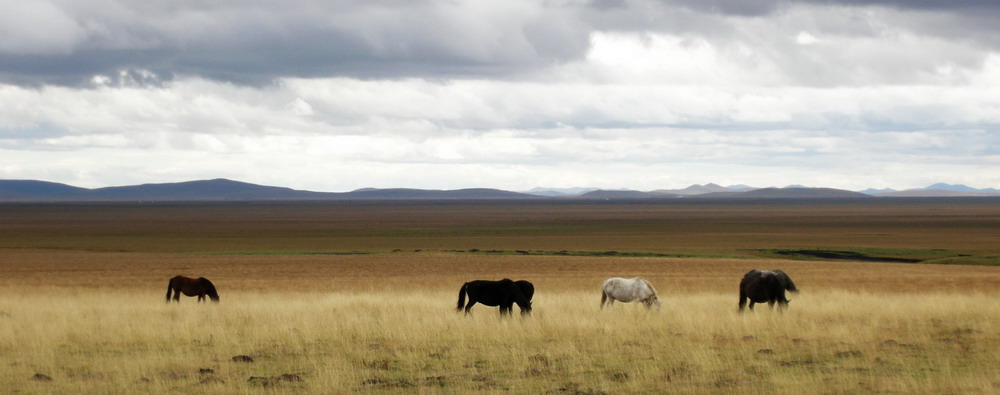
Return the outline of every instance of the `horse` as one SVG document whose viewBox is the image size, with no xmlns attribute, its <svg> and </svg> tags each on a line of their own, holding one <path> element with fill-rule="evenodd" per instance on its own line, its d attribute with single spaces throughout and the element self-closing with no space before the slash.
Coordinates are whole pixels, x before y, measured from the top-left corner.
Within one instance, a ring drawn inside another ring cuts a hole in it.
<svg viewBox="0 0 1000 395">
<path fill-rule="evenodd" d="M 763 270 L 753 269 L 745 274 L 740 283 L 740 291 L 739 312 L 743 311 L 747 301 L 749 298 L 749 306 L 752 311 L 755 303 L 762 303 L 767 302 L 772 309 L 775 303 L 778 303 L 780 311 L 787 307 L 790 301 L 785 296 L 785 290 L 797 293 L 798 291 L 795 285 L 787 274 L 780 270 L 771 270 L 767 271 Z"/>
<path fill-rule="evenodd" d="M 181 293 L 190 297 L 197 296 L 199 303 L 205 300 L 206 295 L 215 303 L 219 302 L 219 296 L 213 283 L 206 278 L 202 277 L 196 279 L 183 276 L 176 276 L 169 280 L 167 289 L 166 300 L 169 303 L 171 299 L 171 291 L 173 291 L 173 300 L 178 303 Z"/>
<path fill-rule="evenodd" d="M 658 311 L 661 305 L 655 289 L 648 281 L 640 277 L 636 277 L 628 279 L 617 277 L 605 279 L 602 285 L 602 289 L 601 308 L 603 309 L 606 302 L 609 307 L 616 301 L 626 302 L 638 301 L 645 305 L 647 309 L 655 305 Z"/>
<path fill-rule="evenodd" d="M 499 306 L 500 316 L 511 315 L 513 304 L 519 305 L 521 316 L 530 315 L 532 309 L 531 300 L 534 293 L 534 287 L 530 282 L 522 280 L 515 282 L 506 278 L 498 281 L 478 280 L 464 283 L 460 289 L 456 311 L 464 311 L 467 316 L 474 304 L 479 303 L 489 306 Z M 470 300 L 466 306 L 465 302 L 466 294 Z"/>
</svg>

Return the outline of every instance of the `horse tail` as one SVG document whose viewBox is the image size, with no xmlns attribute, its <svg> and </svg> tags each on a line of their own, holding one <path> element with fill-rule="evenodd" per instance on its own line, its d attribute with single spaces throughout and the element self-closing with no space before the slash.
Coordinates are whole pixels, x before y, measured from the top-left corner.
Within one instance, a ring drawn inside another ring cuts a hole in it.
<svg viewBox="0 0 1000 395">
<path fill-rule="evenodd" d="M 469 284 L 468 282 L 463 284 L 463 285 L 460 289 L 458 296 L 458 301 L 456 311 L 461 311 L 465 306 L 465 301 L 466 291 Z"/>
<path fill-rule="evenodd" d="M 607 300 L 608 296 L 606 291 L 602 288 L 601 293 L 602 293 L 601 300 L 601 307 L 603 308 Z"/>
</svg>

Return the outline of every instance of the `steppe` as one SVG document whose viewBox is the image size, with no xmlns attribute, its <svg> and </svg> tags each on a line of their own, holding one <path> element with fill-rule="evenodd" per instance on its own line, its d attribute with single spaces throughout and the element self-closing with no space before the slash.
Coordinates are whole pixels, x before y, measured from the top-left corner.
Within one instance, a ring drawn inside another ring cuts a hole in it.
<svg viewBox="0 0 1000 395">
<path fill-rule="evenodd" d="M 11 393 L 248 393 L 267 392 L 312 393 L 388 392 L 405 393 L 998 393 L 1000 389 L 1000 202 L 997 198 L 770 201 L 473 201 L 0 204 L 0 387 Z M 477 305 L 469 317 L 454 312 L 458 289 L 465 280 L 507 278 L 531 280 L 537 288 L 532 316 L 501 319 L 495 309 Z M 742 274 L 753 268 L 780 268 L 792 276 L 800 290 L 787 311 L 737 312 L 737 285 Z M 659 312 L 624 303 L 601 311 L 599 283 L 609 276 L 643 276 L 655 284 L 664 303 Z M 222 301 L 216 305 L 183 298 L 179 304 L 165 304 L 166 280 L 177 274 L 208 277 L 218 286 Z"/>
</svg>

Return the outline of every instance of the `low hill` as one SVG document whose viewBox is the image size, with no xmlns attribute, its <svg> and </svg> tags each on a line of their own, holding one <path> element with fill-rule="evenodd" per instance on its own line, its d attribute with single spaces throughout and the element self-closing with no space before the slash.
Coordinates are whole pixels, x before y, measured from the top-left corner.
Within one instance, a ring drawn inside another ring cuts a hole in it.
<svg viewBox="0 0 1000 395">
<path fill-rule="evenodd" d="M 398 188 L 381 189 L 367 188 L 345 193 L 338 194 L 337 198 L 342 199 L 384 199 L 388 200 L 401 199 L 509 199 L 542 198 L 538 196 L 495 189 L 481 188 L 476 188 L 452 190 L 433 190 Z"/>
<path fill-rule="evenodd" d="M 995 193 L 972 191 L 950 190 L 915 189 L 913 190 L 908 190 L 892 192 L 880 194 L 877 196 L 884 197 L 973 197 L 996 196 L 1000 196 L 1000 193 Z"/>
<path fill-rule="evenodd" d="M 33 180 L 0 180 L 0 200 L 47 200 L 60 199 L 64 197 L 69 198 L 81 198 L 91 191 L 85 188 L 81 188 L 59 183 Z"/>
<path fill-rule="evenodd" d="M 599 188 L 584 188 L 580 187 L 570 188 L 543 188 L 537 187 L 522 193 L 539 196 L 554 197 L 574 197 L 589 192 L 597 190 Z"/>
<path fill-rule="evenodd" d="M 872 198 L 872 196 L 857 192 L 830 188 L 811 188 L 793 187 L 791 188 L 764 188 L 752 190 L 744 192 L 734 192 L 711 193 L 694 196 L 694 198 L 724 198 L 747 199 L 832 199 L 855 198 Z"/>
<path fill-rule="evenodd" d="M 92 189 L 88 195 L 91 200 L 131 201 L 154 200 L 182 201 L 189 200 L 195 201 L 206 200 L 287 200 L 310 199 L 329 199 L 337 196 L 337 194 L 305 191 L 282 187 L 265 186 L 223 179 L 216 179 L 173 183 L 150 184 Z"/>
<path fill-rule="evenodd" d="M 868 189 L 860 192 L 868 194 L 883 197 L 975 197 L 1000 196 L 1000 190 L 993 188 L 987 188 L 979 189 L 960 184 L 956 184 L 937 183 L 927 187 L 903 190 L 902 191 L 891 189 Z"/>
<path fill-rule="evenodd" d="M 631 190 L 597 190 L 579 195 L 578 198 L 585 199 L 642 199 L 665 198 L 674 198 L 678 196 L 653 192 L 647 192 Z"/>
<path fill-rule="evenodd" d="M 149 184 L 91 189 L 75 187 L 63 184 L 40 181 L 0 180 L 0 201 L 185 201 L 276 200 L 326 199 L 335 198 L 338 194 L 303 191 L 280 187 L 263 186 L 224 179 L 215 179 L 174 183 Z"/>
<path fill-rule="evenodd" d="M 683 195 L 687 196 L 692 195 L 699 195 L 709 193 L 730 192 L 734 192 L 732 188 L 723 187 L 713 183 L 703 185 L 695 184 L 683 189 L 665 190 L 657 190 L 652 192 L 661 194 L 672 195 Z"/>
</svg>

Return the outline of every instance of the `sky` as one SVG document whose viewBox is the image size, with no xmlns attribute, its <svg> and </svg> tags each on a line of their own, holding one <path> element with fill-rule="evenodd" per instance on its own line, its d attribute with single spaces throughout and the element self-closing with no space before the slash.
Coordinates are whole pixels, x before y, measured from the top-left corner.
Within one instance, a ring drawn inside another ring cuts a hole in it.
<svg viewBox="0 0 1000 395">
<path fill-rule="evenodd" d="M 800 185 L 846 189 L 923 187 L 940 182 L 1000 188 L 1000 22 L 1000 2 L 989 0 L 575 0 L 366 0 L 239 0 L 219 2 L 196 0 L 0 0 L 0 159 L 0 179 L 35 179 L 92 187 L 223 178 L 306 190 L 340 192 L 366 187 L 448 189 L 483 187 L 522 191 L 536 187 L 656 190 L 708 183 L 771 186 Z"/>
</svg>

